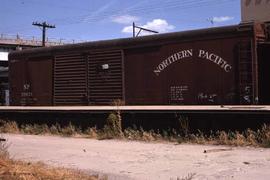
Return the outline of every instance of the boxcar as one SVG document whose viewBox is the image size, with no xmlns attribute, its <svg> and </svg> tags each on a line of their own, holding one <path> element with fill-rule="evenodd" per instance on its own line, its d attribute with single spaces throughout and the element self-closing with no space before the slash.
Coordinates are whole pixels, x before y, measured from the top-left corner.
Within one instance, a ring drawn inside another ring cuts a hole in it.
<svg viewBox="0 0 270 180">
<path fill-rule="evenodd" d="M 12 52 L 9 56 L 9 71 L 11 105 L 99 105 L 110 104 L 119 100 L 126 105 L 199 105 L 256 104 L 269 104 L 270 100 L 270 71 L 268 70 L 270 61 L 269 26 L 264 23 L 259 24 L 249 23 L 229 26 L 162 34 L 148 36 L 91 42 L 51 47 L 38 48 Z"/>
</svg>

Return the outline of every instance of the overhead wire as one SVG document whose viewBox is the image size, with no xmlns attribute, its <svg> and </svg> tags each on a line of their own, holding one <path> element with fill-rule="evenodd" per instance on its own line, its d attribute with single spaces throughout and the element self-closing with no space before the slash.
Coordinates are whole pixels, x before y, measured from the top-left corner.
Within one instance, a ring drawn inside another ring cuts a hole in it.
<svg viewBox="0 0 270 180">
<path fill-rule="evenodd" d="M 207 6 L 219 6 L 234 2 L 237 0 L 221 0 L 217 2 L 216 0 L 186 0 L 181 2 L 177 1 L 169 1 L 171 2 L 166 1 L 166 3 L 155 4 L 140 6 L 138 7 L 134 6 L 130 8 L 125 8 L 123 11 L 118 8 L 111 9 L 107 11 L 102 12 L 96 15 L 90 15 L 93 13 L 88 13 L 83 15 L 64 18 L 55 18 L 49 19 L 50 22 L 55 23 L 59 26 L 60 25 L 61 26 L 73 24 L 88 23 L 92 23 L 104 20 L 110 20 L 115 17 L 128 14 L 129 15 L 134 15 L 132 16 L 143 14 L 144 17 L 149 17 L 158 12 L 158 13 L 162 10 L 168 10 L 177 8 L 181 9 L 181 13 L 185 12 L 191 8 L 195 8 Z M 31 26 L 28 28 L 22 28 L 25 29 L 23 30 L 32 28 Z M 178 17 L 177 19 L 181 19 L 183 18 Z M 18 31 L 21 28 L 17 28 Z M 173 19 L 176 19 L 174 16 Z M 191 21 L 190 18 L 189 21 Z"/>
<path fill-rule="evenodd" d="M 215 2 L 215 5 L 218 5 L 234 1 L 232 0 L 222 0 L 217 3 L 216 0 L 192 0 L 188 1 L 185 1 L 185 3 L 177 3 L 166 5 L 161 5 L 153 7 L 142 7 L 134 9 L 129 10 L 125 10 L 119 13 L 119 10 L 113 11 L 105 12 L 93 17 L 88 17 L 88 15 L 84 15 L 75 17 L 71 17 L 66 19 L 59 19 L 53 22 L 58 22 L 62 25 L 67 24 L 88 23 L 91 23 L 106 19 L 106 18 L 110 18 L 115 17 L 121 15 L 130 14 L 135 15 L 147 12 L 147 14 L 158 12 L 160 10 L 176 8 L 183 8 L 184 11 L 188 9 L 197 7 L 201 7 L 204 5 L 209 5 L 209 2 Z"/>
</svg>

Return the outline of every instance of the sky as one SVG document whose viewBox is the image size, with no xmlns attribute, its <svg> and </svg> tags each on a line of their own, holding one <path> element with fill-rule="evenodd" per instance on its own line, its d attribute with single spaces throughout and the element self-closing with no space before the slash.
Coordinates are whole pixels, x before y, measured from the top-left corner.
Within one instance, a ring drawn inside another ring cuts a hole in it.
<svg viewBox="0 0 270 180">
<path fill-rule="evenodd" d="M 42 22 L 46 21 L 48 24 L 55 25 L 56 28 L 47 30 L 47 37 L 51 39 L 63 39 L 69 41 L 73 40 L 78 41 L 92 41 L 130 37 L 132 37 L 132 22 L 135 22 L 136 25 L 163 33 L 173 32 L 213 27 L 230 25 L 239 23 L 241 14 L 240 7 L 240 0 L 0 0 L 0 17 L 1 19 L 0 34 L 11 35 L 17 35 L 27 38 L 34 36 L 40 38 L 42 32 L 40 28 L 31 24 L 34 22 Z M 139 35 L 148 35 L 148 33 L 144 32 Z"/>
</svg>

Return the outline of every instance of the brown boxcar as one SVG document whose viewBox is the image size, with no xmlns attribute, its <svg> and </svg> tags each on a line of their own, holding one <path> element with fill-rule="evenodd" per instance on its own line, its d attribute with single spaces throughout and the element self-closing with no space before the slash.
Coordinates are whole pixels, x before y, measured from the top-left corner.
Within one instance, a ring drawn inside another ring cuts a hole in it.
<svg viewBox="0 0 270 180">
<path fill-rule="evenodd" d="M 40 48 L 13 52 L 9 55 L 11 105 L 95 105 L 110 104 L 120 99 L 126 105 L 172 105 L 241 104 L 268 104 L 270 101 L 268 84 L 270 75 L 268 68 L 270 55 L 269 33 L 267 24 L 255 24 L 251 23 L 230 26 L 197 30 L 131 38 L 82 43 L 79 44 Z"/>
</svg>

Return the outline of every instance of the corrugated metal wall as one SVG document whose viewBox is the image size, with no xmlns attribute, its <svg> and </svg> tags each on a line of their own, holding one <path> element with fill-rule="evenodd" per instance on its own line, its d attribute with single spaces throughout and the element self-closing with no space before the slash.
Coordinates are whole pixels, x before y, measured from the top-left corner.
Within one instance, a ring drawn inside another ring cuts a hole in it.
<svg viewBox="0 0 270 180">
<path fill-rule="evenodd" d="M 54 105 L 85 105 L 88 103 L 87 100 L 87 60 L 85 56 L 81 54 L 68 54 L 64 55 L 55 55 L 54 72 Z"/>
<path fill-rule="evenodd" d="M 109 104 L 118 99 L 123 100 L 123 85 L 122 80 L 123 76 L 122 71 L 122 50 L 115 50 L 113 51 L 91 52 L 88 57 L 89 61 L 88 70 L 89 85 L 88 83 L 89 97 L 89 102 L 95 104 Z"/>
<path fill-rule="evenodd" d="M 122 50 L 112 50 L 114 51 L 91 52 L 87 54 L 73 54 L 57 55 L 55 56 L 54 71 L 54 105 L 72 105 L 105 104 L 111 104 L 115 100 L 123 100 L 123 88 L 122 61 Z"/>
</svg>

